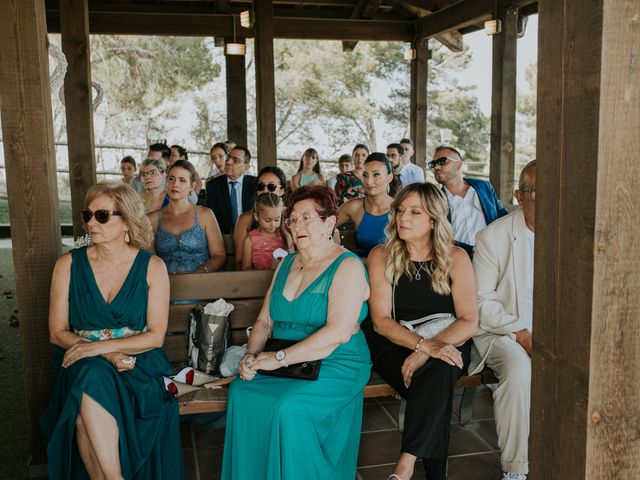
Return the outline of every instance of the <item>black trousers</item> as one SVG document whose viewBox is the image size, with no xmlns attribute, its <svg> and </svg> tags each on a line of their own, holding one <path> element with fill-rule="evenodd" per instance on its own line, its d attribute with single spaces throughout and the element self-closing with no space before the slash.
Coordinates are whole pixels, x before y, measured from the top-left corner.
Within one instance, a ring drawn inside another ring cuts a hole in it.
<svg viewBox="0 0 640 480">
<path fill-rule="evenodd" d="M 401 368 L 406 359 L 413 351 L 394 344 L 369 329 L 365 329 L 371 350 L 373 365 L 385 381 L 395 389 L 407 402 L 401 451 L 422 458 L 428 480 L 437 480 L 446 479 L 446 474 L 453 396 L 456 381 L 465 370 L 469 363 L 471 340 L 458 348 L 463 357 L 464 369 L 452 366 L 438 359 L 431 358 L 420 368 L 413 373 L 411 385 L 408 389 L 404 386 Z"/>
</svg>

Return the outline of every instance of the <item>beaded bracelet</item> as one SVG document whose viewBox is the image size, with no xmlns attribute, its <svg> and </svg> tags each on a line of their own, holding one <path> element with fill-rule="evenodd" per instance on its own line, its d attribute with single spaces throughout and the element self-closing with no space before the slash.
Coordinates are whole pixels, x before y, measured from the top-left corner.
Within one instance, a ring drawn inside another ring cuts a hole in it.
<svg viewBox="0 0 640 480">
<path fill-rule="evenodd" d="M 426 339 L 423 337 L 422 336 L 416 345 L 414 349 L 414 350 L 417 354 L 419 352 L 419 348 L 422 343 Z"/>
</svg>

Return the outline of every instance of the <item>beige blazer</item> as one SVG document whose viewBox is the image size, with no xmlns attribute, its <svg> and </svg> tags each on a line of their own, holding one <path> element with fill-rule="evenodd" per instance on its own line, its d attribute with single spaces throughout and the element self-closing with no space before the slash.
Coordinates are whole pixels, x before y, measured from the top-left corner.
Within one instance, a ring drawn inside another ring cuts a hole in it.
<svg viewBox="0 0 640 480">
<path fill-rule="evenodd" d="M 501 336 L 508 336 L 515 342 L 514 332 L 526 327 L 519 317 L 526 286 L 526 243 L 525 232 L 526 226 L 523 212 L 520 208 L 510 214 L 495 221 L 489 226 L 477 234 L 473 260 L 477 286 L 479 317 L 479 329 L 474 337 L 470 369 L 471 374 L 481 371 L 494 341 Z"/>
</svg>

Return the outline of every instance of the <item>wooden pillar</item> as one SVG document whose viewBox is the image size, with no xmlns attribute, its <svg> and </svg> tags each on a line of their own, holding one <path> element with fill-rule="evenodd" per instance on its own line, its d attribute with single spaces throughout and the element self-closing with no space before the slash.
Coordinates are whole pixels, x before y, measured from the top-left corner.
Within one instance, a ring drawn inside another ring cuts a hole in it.
<svg viewBox="0 0 640 480">
<path fill-rule="evenodd" d="M 275 166 L 277 162 L 276 124 L 275 105 L 274 57 L 273 46 L 273 0 L 261 0 L 254 3 L 255 19 L 255 60 L 256 96 L 257 142 L 258 170 L 265 166 Z"/>
<path fill-rule="evenodd" d="M 247 146 L 247 124 L 246 77 L 245 56 L 226 55 L 225 59 L 226 67 L 227 116 L 227 138 L 239 145 Z M 237 38 L 235 41 L 244 43 L 244 39 Z M 227 42 L 231 41 L 231 38 L 226 38 Z"/>
<path fill-rule="evenodd" d="M 61 249 L 55 156 L 44 0 L 5 0 L 0 18 L 0 31 L 4 32 L 0 46 L 0 103 L 12 242 L 12 250 L 16 281 L 17 305 L 19 313 L 21 345 L 24 368 L 28 417 L 25 427 L 30 428 L 32 463 L 43 463 L 45 451 L 39 428 L 39 419 L 50 397 L 51 353 L 48 331 L 49 286 L 53 267 Z"/>
<path fill-rule="evenodd" d="M 518 9 L 514 7 L 508 7 L 500 16 L 502 23 L 502 32 L 493 36 L 492 83 L 492 96 L 490 148 L 490 179 L 500 199 L 505 205 L 511 203 L 513 195 L 515 159 L 515 130 L 517 35 Z"/>
<path fill-rule="evenodd" d="M 65 78 L 64 85 L 69 164 L 69 173 L 72 207 L 73 231 L 74 237 L 85 235 L 80 213 L 84 206 L 84 200 L 87 189 L 96 183 L 96 175 L 93 122 L 91 74 L 88 11 L 88 0 L 65 0 L 60 3 L 60 15 L 62 48 L 68 62 L 68 68 Z"/>
<path fill-rule="evenodd" d="M 428 61 L 430 57 L 429 53 L 427 40 L 421 40 L 416 47 L 416 58 L 410 62 L 410 136 L 414 142 L 415 156 L 415 163 L 423 169 L 426 167 L 427 145 L 427 94 L 428 72 Z"/>
<path fill-rule="evenodd" d="M 620 0 L 540 0 L 539 14 L 536 241 L 530 454 L 531 479 L 605 479 L 640 478 L 640 442 L 637 435 L 640 422 L 640 343 L 637 332 L 640 306 L 640 211 L 637 207 L 640 170 L 636 152 L 640 151 L 640 68 L 639 3 Z"/>
</svg>

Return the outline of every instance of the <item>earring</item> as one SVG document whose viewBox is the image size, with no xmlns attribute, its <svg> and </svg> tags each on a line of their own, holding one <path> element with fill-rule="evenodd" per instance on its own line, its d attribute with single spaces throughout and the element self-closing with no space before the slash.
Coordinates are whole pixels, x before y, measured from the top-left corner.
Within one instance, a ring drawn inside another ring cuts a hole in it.
<svg viewBox="0 0 640 480">
<path fill-rule="evenodd" d="M 130 241 L 129 232 L 128 234 L 128 229 L 125 230 L 125 235 L 124 239 L 126 243 L 129 243 Z"/>
<path fill-rule="evenodd" d="M 328 237 L 329 242 L 330 241 L 333 241 L 333 236 L 331 233 Z"/>
</svg>

